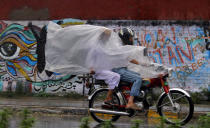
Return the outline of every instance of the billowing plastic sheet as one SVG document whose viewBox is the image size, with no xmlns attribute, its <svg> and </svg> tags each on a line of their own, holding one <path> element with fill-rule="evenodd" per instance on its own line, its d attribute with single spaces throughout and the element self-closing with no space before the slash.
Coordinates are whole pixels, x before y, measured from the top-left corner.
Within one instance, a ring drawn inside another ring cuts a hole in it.
<svg viewBox="0 0 210 128">
<path fill-rule="evenodd" d="M 144 56 L 144 51 L 145 47 L 135 46 L 123 46 L 119 37 L 118 34 L 112 31 L 112 32 L 108 34 L 104 32 L 107 28 L 101 26 L 87 25 L 78 25 L 70 26 L 63 28 L 55 23 L 49 21 L 47 32 L 47 40 L 45 52 L 46 60 L 46 65 L 45 69 L 53 72 L 65 74 L 73 74 L 75 75 L 89 73 L 91 68 L 96 71 L 105 70 L 110 70 L 114 68 L 121 67 L 129 67 L 129 61 L 137 56 L 137 60 L 140 62 L 145 62 L 141 66 L 141 68 L 148 67 L 146 70 L 151 70 L 150 73 L 151 75 L 153 71 L 157 72 L 154 69 L 148 68 L 151 63 L 148 58 Z M 138 70 L 139 73 L 144 76 L 144 71 Z M 131 67 L 131 69 L 135 69 L 136 67 L 134 68 Z"/>
</svg>

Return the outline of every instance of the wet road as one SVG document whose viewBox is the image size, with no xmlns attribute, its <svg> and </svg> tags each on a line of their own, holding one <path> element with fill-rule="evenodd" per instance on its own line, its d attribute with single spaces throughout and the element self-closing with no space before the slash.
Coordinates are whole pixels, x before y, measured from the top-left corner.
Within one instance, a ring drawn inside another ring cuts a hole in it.
<svg viewBox="0 0 210 128">
<path fill-rule="evenodd" d="M 17 111 L 21 110 L 24 108 L 26 108 L 30 110 L 34 113 L 38 112 L 43 113 L 52 113 L 48 115 L 41 115 L 35 114 L 36 119 L 34 128 L 79 128 L 81 121 L 80 121 L 83 116 L 77 116 L 75 114 L 75 110 L 79 109 L 77 114 L 81 114 L 87 115 L 88 101 L 85 99 L 76 100 L 65 98 L 59 98 L 55 97 L 47 98 L 34 97 L 12 98 L 4 98 L 0 97 L 0 111 L 1 111 L 3 107 L 8 107 L 13 109 Z M 152 112 L 148 115 L 150 117 L 146 118 L 145 116 L 135 116 L 134 118 L 124 117 L 120 117 L 120 119 L 115 123 L 114 124 L 115 128 L 130 128 L 131 126 L 131 120 L 135 120 L 138 119 L 143 120 L 143 125 L 142 123 L 141 127 L 151 128 L 155 128 L 159 125 L 160 121 L 157 119 L 158 115 L 155 111 L 155 107 L 151 107 Z M 195 109 L 194 116 L 206 113 L 210 111 L 209 103 L 205 105 L 195 105 Z M 13 116 L 13 117 L 10 122 L 10 128 L 18 128 L 18 125 L 21 119 L 17 116 Z M 194 119 L 186 125 L 185 124 L 184 128 L 187 128 L 196 124 L 197 120 Z M 93 128 L 99 128 L 98 123 L 92 120 L 91 119 L 90 127 Z M 65 113 L 68 114 L 64 116 L 58 115 L 61 113 Z M 76 116 L 66 116 L 69 115 L 71 115 L 69 114 L 73 114 Z"/>
<path fill-rule="evenodd" d="M 33 128 L 79 128 L 81 124 L 81 118 L 82 120 L 83 116 L 65 116 L 49 114 L 47 115 L 34 114 L 34 116 L 36 119 L 35 124 Z M 126 117 L 120 117 L 120 118 L 117 122 L 113 123 L 113 128 L 131 128 L 132 124 L 132 120 L 141 119 L 143 122 L 140 127 L 143 128 L 155 128 L 160 125 L 159 122 L 161 122 L 157 119 L 153 118 L 146 118 L 142 116 L 136 116 L 132 118 Z M 17 116 L 13 116 L 13 117 L 10 122 L 10 128 L 18 128 L 18 124 L 20 123 L 20 118 Z M 101 126 L 100 124 L 96 122 L 90 117 L 90 125 L 88 125 L 92 128 L 100 128 Z M 186 125 L 182 128 L 187 128 L 193 125 L 194 124 L 196 124 L 196 119 L 194 119 L 191 121 Z"/>
</svg>

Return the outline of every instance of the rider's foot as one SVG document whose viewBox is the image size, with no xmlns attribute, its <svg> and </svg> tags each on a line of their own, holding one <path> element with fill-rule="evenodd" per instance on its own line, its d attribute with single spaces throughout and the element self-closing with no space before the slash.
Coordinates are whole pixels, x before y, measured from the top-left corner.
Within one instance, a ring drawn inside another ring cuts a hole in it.
<svg viewBox="0 0 210 128">
<path fill-rule="evenodd" d="M 126 109 L 133 109 L 138 111 L 142 111 L 142 108 L 139 107 L 135 104 L 127 104 L 126 107 Z"/>
<path fill-rule="evenodd" d="M 104 100 L 104 104 L 106 104 L 111 105 L 112 103 L 112 99 L 111 98 L 107 98 Z"/>
<path fill-rule="evenodd" d="M 111 105 L 113 104 L 112 101 L 104 101 L 104 104 Z"/>
</svg>

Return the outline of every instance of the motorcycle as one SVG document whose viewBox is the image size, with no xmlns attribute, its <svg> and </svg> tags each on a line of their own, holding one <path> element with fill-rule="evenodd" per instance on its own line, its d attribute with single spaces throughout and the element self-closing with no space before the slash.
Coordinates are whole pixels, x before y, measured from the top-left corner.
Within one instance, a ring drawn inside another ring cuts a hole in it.
<svg viewBox="0 0 210 128">
<path fill-rule="evenodd" d="M 152 97 L 153 89 L 159 87 L 162 92 L 157 100 L 156 106 L 156 110 L 158 114 L 166 120 L 166 123 L 174 124 L 177 123 L 183 125 L 190 121 L 193 115 L 194 111 L 194 105 L 191 97 L 188 92 L 182 89 L 178 88 L 170 88 L 167 81 L 169 74 L 165 75 L 157 78 L 143 79 L 142 84 L 140 91 L 140 96 L 134 98 L 135 104 L 140 107 L 145 114 L 147 114 L 149 109 L 153 106 L 152 100 L 151 98 L 155 99 L 155 97 Z M 88 101 L 89 99 L 89 112 L 93 119 L 98 122 L 111 121 L 116 121 L 122 116 L 127 116 L 131 117 L 137 115 L 138 111 L 131 109 L 126 109 L 126 104 L 130 96 L 130 92 L 132 84 L 127 82 L 121 81 L 120 82 L 117 88 L 114 89 L 113 93 L 112 102 L 109 104 L 104 103 L 108 90 L 108 89 L 104 81 L 98 80 L 94 80 L 92 76 L 88 74 L 88 76 L 82 78 L 88 81 L 92 78 L 92 83 L 88 85 L 90 89 L 88 94 L 89 94 Z M 100 87 L 96 89 L 94 85 L 100 85 Z"/>
</svg>

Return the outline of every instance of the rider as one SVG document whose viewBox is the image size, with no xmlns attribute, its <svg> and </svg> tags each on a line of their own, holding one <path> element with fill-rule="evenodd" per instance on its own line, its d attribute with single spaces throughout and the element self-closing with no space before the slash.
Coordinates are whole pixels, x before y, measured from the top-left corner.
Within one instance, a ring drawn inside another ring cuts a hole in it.
<svg viewBox="0 0 210 128">
<path fill-rule="evenodd" d="M 124 81 L 128 82 L 133 83 L 131 90 L 130 95 L 128 102 L 126 106 L 126 108 L 133 108 L 131 109 L 141 110 L 134 102 L 134 98 L 135 96 L 139 96 L 141 84 L 142 82 L 142 78 L 141 80 L 140 74 L 137 73 L 129 70 L 128 71 L 127 67 L 119 67 L 121 68 L 116 68 L 111 71 L 113 71 L 119 74 L 120 74 L 121 80 Z M 123 46 L 124 45 L 133 45 L 133 38 L 134 34 L 132 30 L 128 28 L 122 28 L 118 33 L 120 38 L 121 38 Z M 141 64 L 136 60 L 131 58 L 133 57 L 131 56 L 128 58 L 130 63 L 137 64 L 137 65 Z"/>
<path fill-rule="evenodd" d="M 139 96 L 140 89 L 142 80 L 139 74 L 135 72 L 128 70 L 127 67 L 122 67 L 120 68 L 115 68 L 111 71 L 107 70 L 103 70 L 99 72 L 95 72 L 95 78 L 98 79 L 105 80 L 109 87 L 109 89 L 105 103 L 108 101 L 110 101 L 112 98 L 112 94 L 113 90 L 117 85 L 118 87 L 119 81 L 117 80 L 120 80 L 128 82 L 133 83 L 131 90 L 130 95 L 126 108 L 130 108 L 138 110 L 142 110 L 134 103 L 134 98 L 135 96 Z M 133 32 L 132 30 L 127 28 L 122 28 L 119 33 L 119 37 L 121 38 L 123 45 L 133 45 Z M 128 59 L 130 63 L 137 64 L 137 65 L 140 64 L 137 60 L 131 58 L 133 57 L 131 55 Z M 103 32 L 104 36 L 109 37 L 111 33 L 111 30 L 107 29 Z M 96 48 L 94 51 L 94 52 L 96 56 L 92 59 L 96 59 L 96 57 L 100 57 L 99 51 L 98 53 Z M 116 84 L 111 84 L 114 82 L 110 82 L 114 80 Z M 95 71 L 91 69 L 91 73 Z M 114 74 L 115 73 L 117 74 Z M 111 86 L 112 85 L 114 86 Z"/>
<path fill-rule="evenodd" d="M 106 98 L 104 102 L 106 104 L 110 104 L 112 99 L 113 89 L 118 86 L 118 85 L 120 81 L 120 76 L 119 74 L 114 72 L 110 70 L 95 70 L 94 68 L 90 67 L 90 73 L 93 74 L 94 78 L 98 80 L 104 80 L 104 81 L 108 86 L 109 90 L 107 94 Z M 90 58 L 92 63 L 94 63 L 99 57 L 100 59 L 101 52 L 96 47 L 91 49 L 91 53 L 94 55 L 88 58 L 89 60 Z M 108 39 L 109 38 L 111 34 L 111 30 L 110 30 L 106 28 L 105 29 L 103 33 L 102 32 L 101 38 L 105 40 L 104 41 Z M 91 63 L 90 65 L 92 65 Z"/>
</svg>

